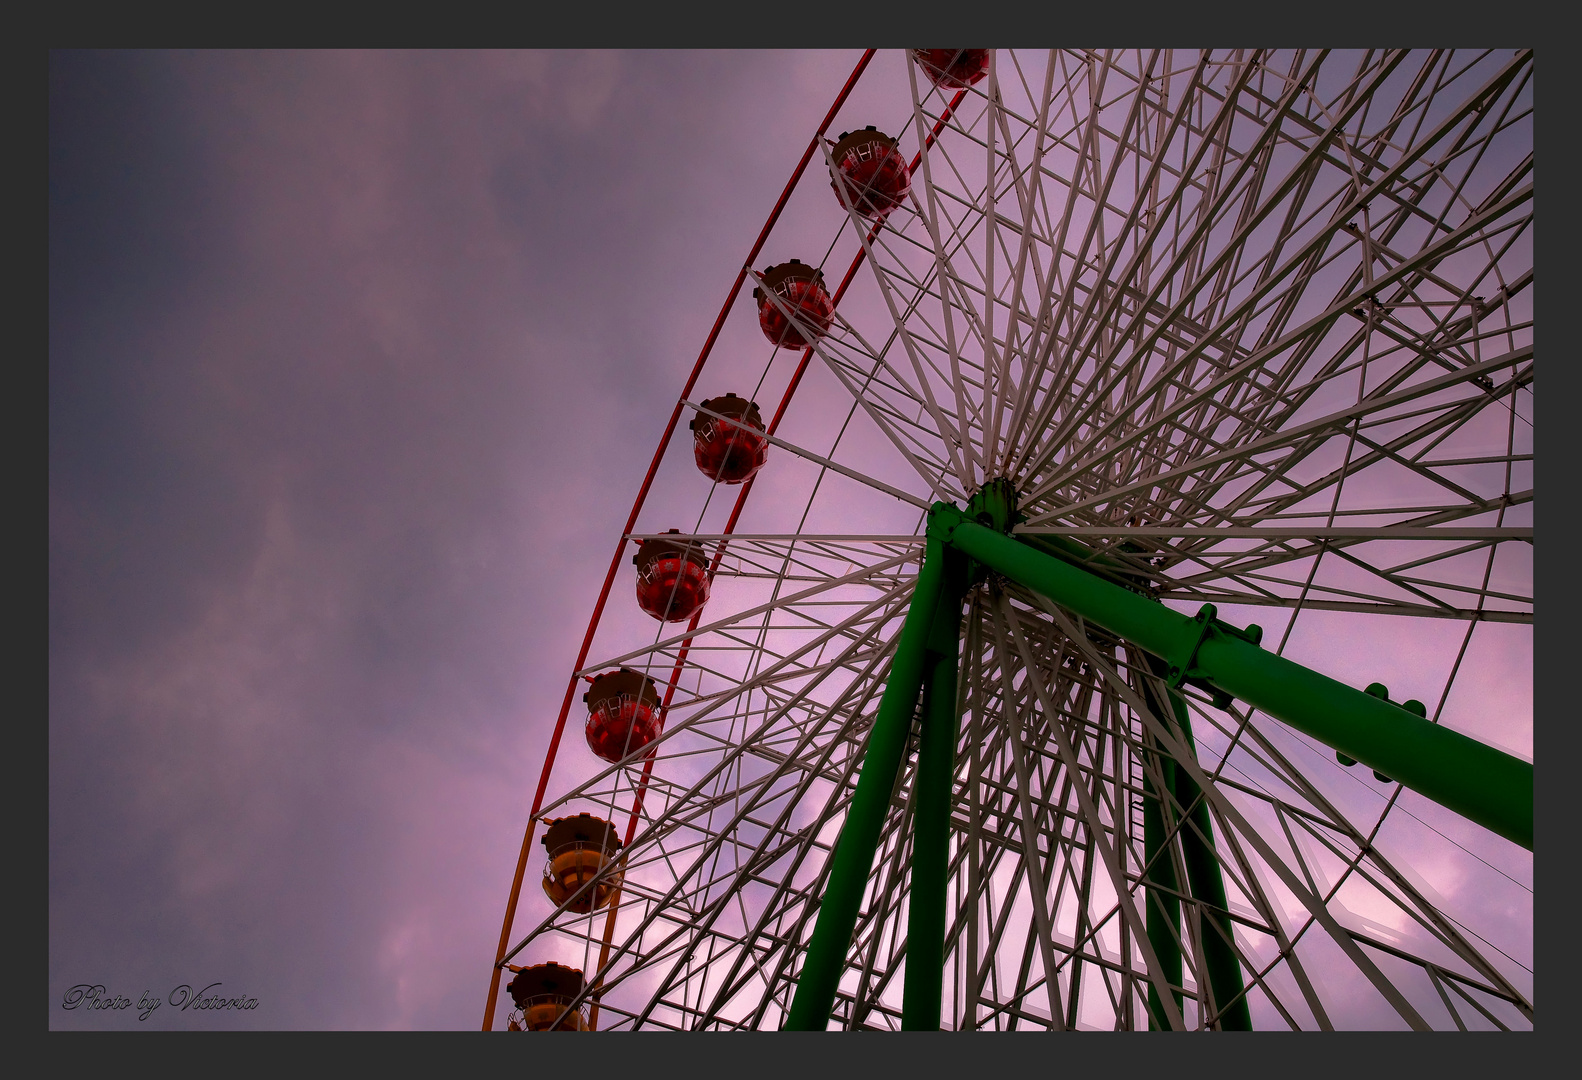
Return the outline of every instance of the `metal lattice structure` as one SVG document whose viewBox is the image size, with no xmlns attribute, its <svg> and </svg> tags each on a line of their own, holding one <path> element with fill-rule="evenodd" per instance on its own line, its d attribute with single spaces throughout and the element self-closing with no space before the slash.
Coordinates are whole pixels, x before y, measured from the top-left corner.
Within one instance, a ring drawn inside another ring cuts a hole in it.
<svg viewBox="0 0 1582 1080">
<path fill-rule="evenodd" d="M 1263 613 L 1276 629 L 1260 647 L 1358 686 L 1373 680 L 1291 632 L 1307 619 L 1371 641 L 1429 635 L 1434 669 L 1393 695 L 1438 722 L 1476 631 L 1532 621 L 1532 55 L 1524 52 L 996 52 L 980 82 L 939 87 L 904 57 L 863 76 L 888 79 L 900 147 L 914 163 L 907 202 L 877 222 L 831 196 L 814 138 L 814 172 L 788 195 L 831 205 L 832 259 L 853 257 L 831 329 L 804 353 L 771 425 L 771 461 L 722 526 L 709 484 L 695 475 L 697 527 L 681 536 L 711 553 L 715 594 L 693 621 L 585 653 L 572 682 L 624 665 L 652 676 L 666 698 L 660 739 L 611 766 L 556 738 L 535 818 L 595 809 L 625 833 L 613 902 L 583 914 L 514 891 L 498 967 L 552 958 L 587 970 L 580 1007 L 598 1028 L 779 1029 L 793 1004 L 924 551 L 924 511 L 936 501 L 962 507 L 993 479 L 1016 489 L 1015 540 L 1189 616 L 1208 603 L 1239 627 Z M 948 1028 L 1532 1027 L 1531 853 L 1468 825 L 1459 832 L 1398 784 L 1208 684 L 1006 576 L 979 574 L 962 599 L 939 1023 Z M 834 995 L 832 1027 L 899 1028 L 908 954 L 920 713 L 889 799 Z M 786 404 L 806 370 L 828 424 L 797 440 Z M 1509 744 L 1530 747 L 1531 716 L 1516 714 Z M 808 481 L 763 491 L 777 466 Z"/>
</svg>

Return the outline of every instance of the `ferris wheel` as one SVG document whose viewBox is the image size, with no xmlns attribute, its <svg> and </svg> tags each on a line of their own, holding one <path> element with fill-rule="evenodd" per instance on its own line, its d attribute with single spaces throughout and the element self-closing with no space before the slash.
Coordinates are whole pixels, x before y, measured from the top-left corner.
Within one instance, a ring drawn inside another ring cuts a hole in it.
<svg viewBox="0 0 1582 1080">
<path fill-rule="evenodd" d="M 536 790 L 492 975 L 484 1025 L 529 1029 L 948 1029 L 1531 1028 L 1533 1019 L 1531 661 L 1532 589 L 1532 56 L 1529 51 L 912 51 L 858 62 L 749 255 L 673 411 L 594 610 Z M 1505 683 L 1490 669 L 1491 641 L 1519 656 Z"/>
</svg>

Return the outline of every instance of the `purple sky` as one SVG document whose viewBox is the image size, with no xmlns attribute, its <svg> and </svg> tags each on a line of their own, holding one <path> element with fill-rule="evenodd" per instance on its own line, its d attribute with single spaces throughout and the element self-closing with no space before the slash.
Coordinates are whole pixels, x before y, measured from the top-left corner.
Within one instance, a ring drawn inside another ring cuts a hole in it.
<svg viewBox="0 0 1582 1080">
<path fill-rule="evenodd" d="M 506 895 L 545 744 L 614 542 L 671 408 L 740 262 L 859 51 L 515 54 L 53 54 L 50 67 L 49 373 L 50 1027 L 476 1028 Z M 132 998 L 212 983 L 259 1000 L 257 1010 L 197 1017 L 165 1007 L 149 1017 L 61 1010 L 61 995 L 81 982 Z M 1531 629 L 1496 627 L 1477 638 L 1477 678 L 1527 695 L 1509 709 L 1531 715 Z M 819 259 L 791 246 L 799 223 L 788 219 L 757 262 Z M 1447 666 L 1461 629 L 1447 623 L 1421 651 Z M 1378 674 L 1394 687 L 1418 645 L 1407 641 Z M 756 335 L 743 293 L 729 341 Z M 690 526 L 656 511 L 641 524 Z"/>
<path fill-rule="evenodd" d="M 95 1023 L 52 1000 L 76 982 L 98 982 L 131 997 L 202 979 L 259 997 L 261 1008 L 225 1024 L 312 1028 L 467 1027 L 477 1023 L 516 847 L 566 673 L 632 496 L 720 299 L 857 52 L 690 54 L 56 54 L 50 81 L 50 1025 Z"/>
</svg>

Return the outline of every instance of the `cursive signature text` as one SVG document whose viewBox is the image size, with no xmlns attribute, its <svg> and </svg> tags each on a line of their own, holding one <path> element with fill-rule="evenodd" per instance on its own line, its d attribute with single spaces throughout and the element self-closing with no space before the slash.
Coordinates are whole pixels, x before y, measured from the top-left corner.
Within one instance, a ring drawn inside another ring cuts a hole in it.
<svg viewBox="0 0 1582 1080">
<path fill-rule="evenodd" d="M 145 990 L 135 1006 L 140 1021 L 146 1020 L 165 1003 L 182 1012 L 193 1011 L 252 1010 L 258 1007 L 258 999 L 246 995 L 228 996 L 218 991 L 223 983 L 215 982 L 195 991 L 192 983 L 177 985 L 164 1000 Z M 104 984 L 77 984 L 66 991 L 61 1004 L 64 1010 L 119 1011 L 134 1008 L 133 1000 L 122 995 L 110 995 Z"/>
</svg>

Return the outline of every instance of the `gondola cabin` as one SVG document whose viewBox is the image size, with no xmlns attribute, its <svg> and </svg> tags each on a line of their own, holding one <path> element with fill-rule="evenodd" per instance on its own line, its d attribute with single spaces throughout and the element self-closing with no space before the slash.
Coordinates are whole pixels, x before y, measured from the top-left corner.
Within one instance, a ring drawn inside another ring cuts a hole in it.
<svg viewBox="0 0 1582 1080">
<path fill-rule="evenodd" d="M 987 75 L 989 67 L 989 49 L 918 49 L 911 52 L 928 78 L 938 87 L 952 89 L 961 89 L 977 83 Z"/>
<path fill-rule="evenodd" d="M 589 711 L 586 729 L 587 742 L 593 753 L 603 759 L 613 763 L 641 750 L 657 737 L 660 697 L 653 680 L 636 671 L 623 668 L 595 676 L 589 690 L 583 697 Z"/>
<path fill-rule="evenodd" d="M 843 134 L 831 152 L 831 184 L 843 206 L 849 202 L 856 212 L 870 219 L 882 218 L 905 200 L 911 188 L 910 172 L 905 159 L 897 148 L 895 140 L 869 126 L 862 130 Z"/>
<path fill-rule="evenodd" d="M 551 820 L 542 841 L 548 853 L 542 885 L 546 894 L 557 906 L 581 914 L 603 907 L 622 880 L 622 871 L 613 865 L 619 857 L 622 845 L 610 823 L 586 813 Z M 591 888 L 583 889 L 590 882 L 595 882 Z"/>
<path fill-rule="evenodd" d="M 796 349 L 806 347 L 825 335 L 832 324 L 834 305 L 824 285 L 821 271 L 793 259 L 767 268 L 763 273 L 761 285 L 754 289 L 753 296 L 758 304 L 760 326 L 770 342 L 778 347 Z"/>
<path fill-rule="evenodd" d="M 636 590 L 639 606 L 654 618 L 667 622 L 687 621 L 707 603 L 710 590 L 706 557 L 699 546 L 682 541 L 663 538 L 644 540 L 632 558 L 637 570 Z"/>
<path fill-rule="evenodd" d="M 582 993 L 585 983 L 582 971 L 550 962 L 519 969 L 507 987 L 520 1015 L 511 1017 L 508 1026 L 509 1030 L 543 1031 L 556 1030 L 587 1031 L 588 1022 L 580 1007 L 567 1012 L 568 1005 Z"/>
<path fill-rule="evenodd" d="M 767 461 L 768 442 L 764 435 L 764 425 L 756 403 L 727 392 L 724 396 L 703 400 L 702 407 L 729 419 L 700 414 L 689 424 L 694 435 L 695 461 L 701 472 L 713 481 L 732 485 L 743 483 L 757 473 Z"/>
</svg>

